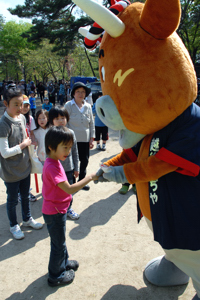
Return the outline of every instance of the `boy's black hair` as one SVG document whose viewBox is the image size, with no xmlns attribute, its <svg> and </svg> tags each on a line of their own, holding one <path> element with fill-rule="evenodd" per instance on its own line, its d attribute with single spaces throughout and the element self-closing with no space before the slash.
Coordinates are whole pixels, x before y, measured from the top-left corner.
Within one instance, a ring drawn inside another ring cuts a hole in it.
<svg viewBox="0 0 200 300">
<path fill-rule="evenodd" d="M 15 87 L 17 86 L 13 84 L 13 85 L 8 86 L 8 88 L 5 95 L 5 99 L 4 99 L 7 103 L 9 105 L 10 100 L 15 97 L 19 97 L 23 95 L 22 94 L 21 89 Z"/>
<path fill-rule="evenodd" d="M 43 113 L 44 114 L 46 115 L 48 121 L 46 125 L 46 129 L 47 127 L 48 129 L 49 123 L 48 111 L 44 109 L 41 109 L 37 111 L 35 118 L 36 129 L 34 130 L 37 130 L 40 126 L 38 123 L 38 119 L 39 115 Z"/>
<path fill-rule="evenodd" d="M 68 124 L 69 119 L 69 115 L 68 111 L 64 108 L 54 107 L 52 107 L 49 112 L 49 123 L 50 125 L 54 125 L 53 122 L 53 120 L 59 116 L 59 115 L 62 116 L 66 117 L 67 121 Z"/>
<path fill-rule="evenodd" d="M 73 139 L 73 135 L 71 131 L 66 127 L 62 126 L 52 126 L 48 131 L 45 136 L 45 148 L 47 156 L 52 151 L 48 148 L 51 147 L 52 150 L 56 151 L 59 144 L 62 143 L 65 145 L 71 142 L 73 145 L 74 140 Z"/>
</svg>

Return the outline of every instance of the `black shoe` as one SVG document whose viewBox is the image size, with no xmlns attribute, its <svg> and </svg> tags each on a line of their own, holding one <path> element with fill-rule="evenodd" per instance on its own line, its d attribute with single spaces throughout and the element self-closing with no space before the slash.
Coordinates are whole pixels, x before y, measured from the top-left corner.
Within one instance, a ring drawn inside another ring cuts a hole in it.
<svg viewBox="0 0 200 300">
<path fill-rule="evenodd" d="M 61 280 L 57 281 L 52 281 L 52 280 L 48 278 L 48 285 L 52 287 L 63 285 L 67 285 L 73 282 L 75 275 L 74 270 L 71 269 L 71 270 L 66 271 L 64 276 Z"/>
<path fill-rule="evenodd" d="M 89 185 L 85 185 L 82 189 L 87 191 L 91 188 L 90 187 Z"/>
<path fill-rule="evenodd" d="M 71 270 L 71 269 L 75 271 L 78 269 L 79 265 L 78 261 L 74 260 L 68 260 L 68 263 L 66 267 L 66 272 L 67 270 Z"/>
</svg>

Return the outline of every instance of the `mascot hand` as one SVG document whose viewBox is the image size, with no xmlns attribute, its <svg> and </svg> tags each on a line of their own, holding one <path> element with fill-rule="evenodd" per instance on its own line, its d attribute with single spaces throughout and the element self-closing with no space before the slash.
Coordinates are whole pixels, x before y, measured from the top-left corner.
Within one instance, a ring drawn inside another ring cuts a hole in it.
<svg viewBox="0 0 200 300">
<path fill-rule="evenodd" d="M 123 166 L 118 166 L 114 167 L 109 167 L 109 172 L 105 173 L 103 173 L 103 177 L 109 181 L 113 181 L 119 183 L 127 183 L 128 181 L 125 175 L 123 168 Z"/>
<path fill-rule="evenodd" d="M 102 176 L 104 172 L 103 171 L 101 168 L 99 168 L 96 174 L 99 178 L 97 179 L 99 180 L 95 180 L 94 183 L 97 184 L 99 182 L 105 182 L 109 181 L 107 180 Z"/>
</svg>

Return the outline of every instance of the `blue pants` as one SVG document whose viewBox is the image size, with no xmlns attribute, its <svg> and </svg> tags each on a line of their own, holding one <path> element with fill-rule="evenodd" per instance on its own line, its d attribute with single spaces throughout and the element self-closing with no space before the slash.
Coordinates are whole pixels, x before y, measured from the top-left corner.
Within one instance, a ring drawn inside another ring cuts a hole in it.
<svg viewBox="0 0 200 300">
<path fill-rule="evenodd" d="M 71 185 L 75 183 L 75 179 L 73 173 L 74 175 L 74 171 L 72 171 L 74 170 L 70 171 L 66 172 L 68 171 L 65 172 L 69 183 Z M 73 196 L 72 195 L 72 199 L 68 208 L 68 212 L 69 211 L 72 205 L 73 200 Z"/>
<path fill-rule="evenodd" d="M 16 207 L 18 203 L 18 192 L 20 192 L 21 198 L 21 203 L 22 215 L 23 221 L 27 221 L 29 220 L 31 216 L 29 198 L 30 180 L 30 176 L 29 174 L 26 178 L 16 182 L 4 182 L 5 185 L 7 189 L 7 214 L 10 222 L 10 226 L 12 227 L 19 223 L 17 221 L 16 211 Z"/>
<path fill-rule="evenodd" d="M 62 106 L 64 102 L 64 95 L 59 95 L 60 106 L 61 105 Z"/>
<path fill-rule="evenodd" d="M 66 223 L 66 214 L 59 214 L 49 215 L 43 214 L 44 219 L 50 236 L 51 242 L 51 246 L 49 264 L 48 268 L 49 272 L 49 277 L 52 281 L 56 281 L 61 280 L 64 276 L 66 268 L 68 261 L 68 253 L 65 241 Z"/>
</svg>

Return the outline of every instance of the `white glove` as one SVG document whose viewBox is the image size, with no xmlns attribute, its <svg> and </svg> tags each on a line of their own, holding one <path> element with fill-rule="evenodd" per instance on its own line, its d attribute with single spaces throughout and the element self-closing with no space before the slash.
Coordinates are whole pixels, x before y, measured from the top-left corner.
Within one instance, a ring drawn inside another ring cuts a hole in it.
<svg viewBox="0 0 200 300">
<path fill-rule="evenodd" d="M 105 173 L 103 173 L 103 178 L 109 181 L 113 181 L 119 183 L 123 183 L 121 184 L 128 182 L 128 181 L 125 175 L 123 168 L 123 166 L 118 166 L 114 167 L 110 166 L 109 169 L 110 169 L 109 172 Z"/>
<path fill-rule="evenodd" d="M 96 174 L 98 176 L 99 176 L 98 180 L 95 180 L 94 183 L 97 184 L 99 182 L 108 182 L 108 180 L 104 179 L 105 178 L 101 175 L 104 173 L 102 169 L 100 168 L 99 168 Z"/>
</svg>

